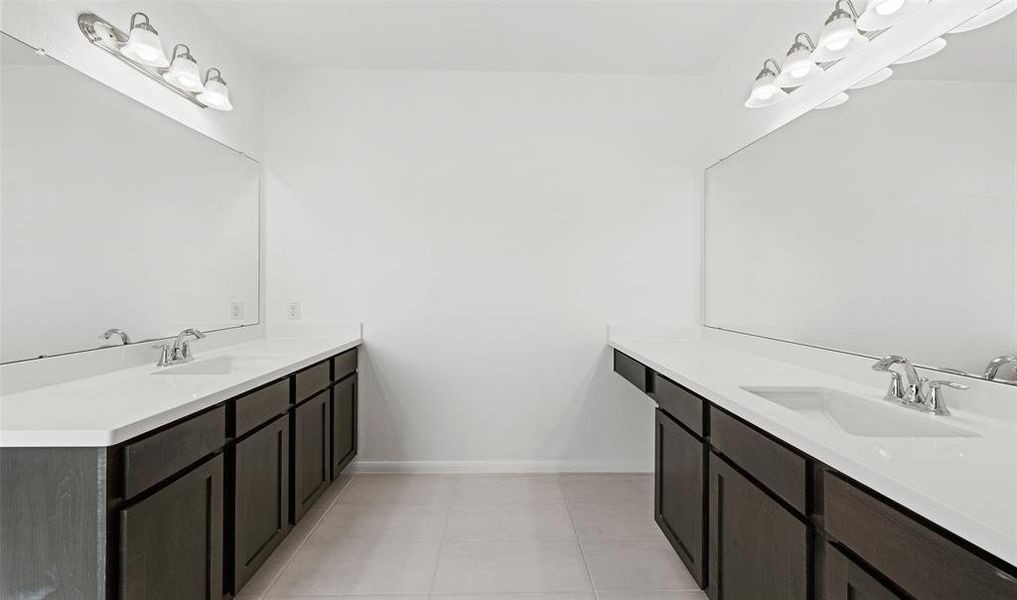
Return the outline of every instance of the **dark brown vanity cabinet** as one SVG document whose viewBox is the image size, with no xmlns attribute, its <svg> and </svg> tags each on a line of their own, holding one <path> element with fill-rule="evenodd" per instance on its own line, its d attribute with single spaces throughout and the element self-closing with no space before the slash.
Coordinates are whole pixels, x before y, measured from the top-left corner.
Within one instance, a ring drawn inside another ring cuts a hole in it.
<svg viewBox="0 0 1017 600">
<path fill-rule="evenodd" d="M 287 416 L 282 415 L 248 436 L 236 442 L 234 452 L 233 535 L 232 590 L 240 590 L 284 538 L 290 529 L 289 495 L 289 468 L 290 464 L 289 423 Z"/>
<path fill-rule="evenodd" d="M 292 442 L 292 465 L 293 469 L 292 486 L 292 523 L 296 523 L 314 503 L 331 481 L 331 458 L 330 441 L 332 424 L 330 415 L 331 389 L 326 389 L 293 409 Z"/>
<path fill-rule="evenodd" d="M 824 551 L 822 590 L 822 597 L 826 600 L 898 600 L 906 597 L 898 594 L 871 574 L 863 567 L 845 555 L 833 545 L 826 544 Z"/>
<path fill-rule="evenodd" d="M 358 398 L 357 375 L 353 373 L 334 385 L 332 393 L 331 418 L 331 477 L 333 481 L 353 459 L 357 451 L 357 426 Z"/>
<path fill-rule="evenodd" d="M 177 600 L 184 598 L 220 599 L 223 595 L 223 544 L 224 464 L 222 455 L 218 454 L 170 483 L 119 512 L 119 598 L 123 600 Z"/>
<path fill-rule="evenodd" d="M 786 600 L 809 598 L 809 530 L 807 524 L 785 508 L 762 489 L 716 455 L 711 452 L 709 464 L 710 476 L 709 495 L 709 575 L 708 596 L 714 600 L 731 599 Z"/>
<path fill-rule="evenodd" d="M 655 521 L 699 585 L 705 588 L 706 529 L 705 502 L 705 443 L 683 427 L 662 410 L 658 409 L 656 413 L 656 428 L 655 443 L 656 453 L 654 511 Z"/>
</svg>

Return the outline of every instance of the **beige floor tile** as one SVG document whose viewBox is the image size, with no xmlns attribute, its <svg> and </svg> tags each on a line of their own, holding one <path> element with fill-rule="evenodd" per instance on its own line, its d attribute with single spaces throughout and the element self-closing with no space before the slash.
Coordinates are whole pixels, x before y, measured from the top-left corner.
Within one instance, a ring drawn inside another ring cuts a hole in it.
<svg viewBox="0 0 1017 600">
<path fill-rule="evenodd" d="M 306 543 L 339 543 L 347 540 L 362 541 L 436 542 L 441 541 L 448 509 L 448 504 L 345 504 L 337 503 L 329 510 L 307 538 Z"/>
<path fill-rule="evenodd" d="M 562 476 L 562 486 L 567 499 L 570 504 L 590 503 L 597 504 L 630 503 L 641 503 L 653 505 L 653 474 L 567 474 Z"/>
<path fill-rule="evenodd" d="M 558 475 L 480 475 L 476 476 L 462 476 L 456 488 L 453 500 L 453 504 L 564 504 L 564 497 Z"/>
<path fill-rule="evenodd" d="M 432 591 L 442 593 L 567 592 L 578 591 L 592 591 L 590 579 L 577 543 L 570 540 L 563 541 L 497 542 L 475 543 L 443 543 Z"/>
<path fill-rule="evenodd" d="M 638 590 L 655 591 L 698 591 L 699 587 L 680 561 L 668 542 L 662 537 L 615 540 L 596 538 L 583 540 L 582 545 L 589 571 L 598 592 L 607 591 L 634 591 Z"/>
<path fill-rule="evenodd" d="M 243 596 L 259 596 L 267 590 L 274 580 L 299 549 L 302 540 L 290 533 L 280 544 L 238 593 Z"/>
<path fill-rule="evenodd" d="M 595 593 L 590 593 L 581 592 L 579 593 L 513 593 L 491 594 L 479 593 L 457 594 L 430 594 L 430 600 L 596 600 Z"/>
<path fill-rule="evenodd" d="M 456 477 L 447 475 L 356 475 L 338 499 L 337 504 L 449 504 L 453 491 L 456 485 Z"/>
<path fill-rule="evenodd" d="M 384 594 L 380 595 L 372 594 L 370 595 L 315 595 L 293 596 L 286 596 L 272 597 L 272 600 L 326 600 L 330 599 L 339 600 L 428 600 L 428 594 Z M 234 600 L 244 600 L 239 597 Z"/>
<path fill-rule="evenodd" d="M 300 549 L 267 592 L 266 598 L 307 595 L 426 593 L 429 589 L 438 556 L 439 543 L 346 542 L 338 544 L 307 544 Z"/>
<path fill-rule="evenodd" d="M 596 537 L 618 539 L 638 537 L 654 537 L 662 534 L 654 520 L 652 504 L 644 502 L 630 502 L 607 504 L 581 503 L 570 504 L 569 509 L 578 535 L 583 539 Z"/>
<path fill-rule="evenodd" d="M 706 594 L 701 591 L 675 592 L 636 592 L 604 592 L 598 594 L 598 600 L 707 600 Z"/>
<path fill-rule="evenodd" d="M 576 535 L 570 519 L 568 510 L 564 504 L 507 504 L 493 505 L 465 504 L 452 506 L 449 513 L 444 539 L 450 541 L 519 541 L 545 539 L 574 539 Z"/>
</svg>

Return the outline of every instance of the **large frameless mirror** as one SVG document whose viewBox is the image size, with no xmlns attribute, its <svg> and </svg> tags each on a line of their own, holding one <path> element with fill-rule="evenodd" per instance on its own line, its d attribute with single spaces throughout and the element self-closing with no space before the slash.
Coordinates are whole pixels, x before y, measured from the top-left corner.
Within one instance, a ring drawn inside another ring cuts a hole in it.
<svg viewBox="0 0 1017 600">
<path fill-rule="evenodd" d="M 1017 371 L 1007 357 L 1017 356 L 1017 17 L 1016 13 L 980 29 L 945 35 L 946 45 L 937 54 L 916 62 L 892 65 L 892 77 L 872 87 L 848 91 L 851 100 L 832 109 L 811 111 L 707 170 L 705 245 L 705 321 L 707 326 L 869 356 L 901 354 L 924 366 L 1016 383 Z"/>
<path fill-rule="evenodd" d="M 101 338 L 109 329 L 123 330 L 132 343 L 171 336 L 187 326 L 210 330 L 257 324 L 259 317 L 259 165 L 254 161 L 60 63 L 50 59 L 4 34 L 0 36 L 0 171 L 0 362 L 10 362 L 122 344 L 126 340 L 118 331 Z"/>
</svg>

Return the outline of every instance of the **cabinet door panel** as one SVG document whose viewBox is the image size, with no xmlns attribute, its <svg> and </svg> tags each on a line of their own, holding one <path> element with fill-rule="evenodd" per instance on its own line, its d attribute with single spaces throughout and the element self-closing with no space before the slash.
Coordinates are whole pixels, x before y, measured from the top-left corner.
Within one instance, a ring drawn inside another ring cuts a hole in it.
<svg viewBox="0 0 1017 600">
<path fill-rule="evenodd" d="M 705 554 L 705 451 L 703 442 L 681 427 L 662 411 L 657 409 L 656 418 L 655 514 L 656 521 L 701 588 L 705 584 L 704 558 Z"/>
<path fill-rule="evenodd" d="M 284 538 L 289 528 L 289 425 L 287 416 L 282 416 L 249 437 L 238 442 L 235 449 L 234 548 L 233 590 L 239 591 Z"/>
<path fill-rule="evenodd" d="M 177 600 L 185 598 L 218 600 L 222 598 L 223 578 L 222 568 L 223 548 L 223 458 L 221 454 L 197 467 L 169 485 L 121 512 L 120 577 L 120 599 L 125 600 Z"/>
<path fill-rule="evenodd" d="M 716 455 L 710 453 L 709 568 L 709 596 L 714 600 L 751 598 L 755 600 L 790 600 L 807 598 L 809 591 L 808 526 Z"/>
<path fill-rule="evenodd" d="M 825 600 L 898 600 L 904 597 L 897 594 L 878 580 L 832 545 L 826 543 L 825 552 L 823 583 L 824 596 Z"/>
<path fill-rule="evenodd" d="M 332 452 L 331 475 L 332 479 L 337 478 L 342 470 L 355 457 L 357 450 L 357 426 L 358 394 L 357 375 L 353 374 L 337 384 L 333 388 L 332 411 Z"/>
<path fill-rule="evenodd" d="M 331 422 L 329 413 L 331 388 L 295 408 L 292 449 L 293 453 L 293 523 L 297 522 L 314 503 L 330 482 L 330 430 Z"/>
</svg>

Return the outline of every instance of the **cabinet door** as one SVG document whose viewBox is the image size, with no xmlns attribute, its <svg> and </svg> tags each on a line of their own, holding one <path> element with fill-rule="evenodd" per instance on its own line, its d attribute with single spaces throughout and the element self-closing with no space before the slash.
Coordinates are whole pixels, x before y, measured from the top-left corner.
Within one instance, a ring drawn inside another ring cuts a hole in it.
<svg viewBox="0 0 1017 600">
<path fill-rule="evenodd" d="M 658 409 L 656 416 L 655 519 L 667 538 L 700 586 L 705 587 L 704 559 L 705 555 L 705 452 L 704 443 L 675 422 L 665 413 Z"/>
<path fill-rule="evenodd" d="M 329 438 L 331 421 L 329 413 L 331 388 L 317 395 L 294 409 L 293 446 L 293 523 L 297 522 L 313 504 L 328 485 L 329 481 L 331 459 Z"/>
<path fill-rule="evenodd" d="M 710 473 L 709 548 L 709 583 L 708 594 L 712 600 L 751 598 L 755 600 L 789 600 L 807 598 L 809 577 L 808 544 L 808 526 L 711 451 L 709 466 Z"/>
<path fill-rule="evenodd" d="M 341 472 L 355 456 L 357 451 L 357 404 L 358 396 L 357 375 L 354 374 L 336 384 L 333 389 L 332 406 L 332 451 L 331 474 L 332 479 L 337 478 Z"/>
<path fill-rule="evenodd" d="M 825 550 L 825 558 L 823 570 L 823 597 L 827 600 L 896 600 L 903 598 L 882 583 L 832 545 L 826 543 Z"/>
<path fill-rule="evenodd" d="M 218 600 L 222 598 L 223 584 L 222 559 L 223 555 L 223 458 L 220 453 L 165 487 L 120 512 L 120 600 L 177 600 L 185 598 Z"/>
<path fill-rule="evenodd" d="M 233 564 L 233 590 L 238 592 L 284 538 L 289 528 L 289 422 L 287 416 L 283 416 L 236 444 L 234 472 L 235 476 Z"/>
</svg>

